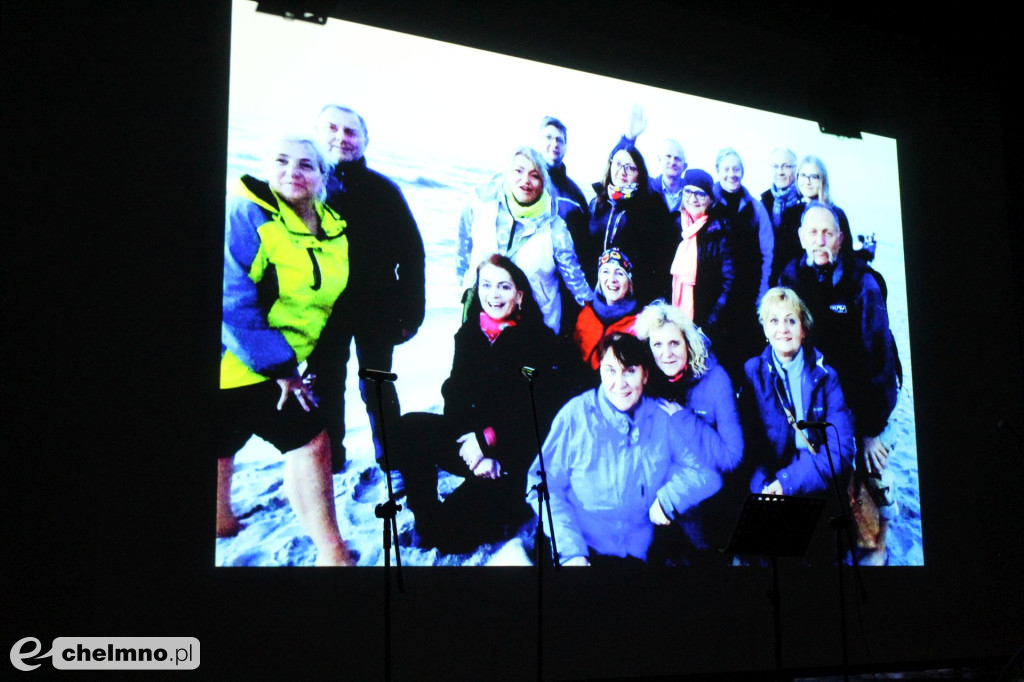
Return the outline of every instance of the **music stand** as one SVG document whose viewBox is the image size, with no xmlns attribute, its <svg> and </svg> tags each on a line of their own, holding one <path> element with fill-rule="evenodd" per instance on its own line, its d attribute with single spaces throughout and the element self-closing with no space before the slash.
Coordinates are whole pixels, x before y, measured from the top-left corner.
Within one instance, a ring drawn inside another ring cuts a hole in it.
<svg viewBox="0 0 1024 682">
<path fill-rule="evenodd" d="M 746 498 L 728 545 L 722 553 L 767 556 L 771 557 L 772 575 L 772 589 L 769 596 L 773 608 L 776 679 L 782 680 L 782 663 L 780 597 L 778 582 L 777 556 L 803 556 L 821 517 L 825 504 L 825 499 L 792 496 L 752 494 Z"/>
</svg>

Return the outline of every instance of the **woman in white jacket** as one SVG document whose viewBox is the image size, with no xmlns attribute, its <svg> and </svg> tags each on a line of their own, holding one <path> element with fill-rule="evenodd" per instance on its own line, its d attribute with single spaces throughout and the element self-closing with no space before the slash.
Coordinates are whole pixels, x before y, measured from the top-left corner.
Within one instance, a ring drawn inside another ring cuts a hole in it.
<svg viewBox="0 0 1024 682">
<path fill-rule="evenodd" d="M 593 293 L 579 264 L 575 248 L 567 226 L 559 215 L 549 187 L 550 181 L 545 164 L 537 151 L 529 147 L 521 147 L 514 151 L 511 165 L 499 186 L 477 192 L 473 202 L 464 210 L 460 227 L 460 254 L 468 253 L 465 288 L 472 287 L 477 265 L 494 253 L 506 256 L 526 273 L 547 327 L 558 333 L 561 327 L 562 311 L 559 278 L 579 305 L 593 299 Z"/>
</svg>

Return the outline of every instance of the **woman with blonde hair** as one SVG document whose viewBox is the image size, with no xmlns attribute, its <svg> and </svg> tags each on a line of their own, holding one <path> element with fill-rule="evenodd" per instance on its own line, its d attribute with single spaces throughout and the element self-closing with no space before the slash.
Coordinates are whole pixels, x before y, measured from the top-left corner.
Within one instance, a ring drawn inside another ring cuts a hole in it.
<svg viewBox="0 0 1024 682">
<path fill-rule="evenodd" d="M 462 272 L 464 289 L 475 287 L 476 268 L 486 259 L 496 253 L 507 257 L 525 273 L 547 326 L 558 334 L 562 329 L 562 299 L 560 287 L 565 286 L 580 307 L 593 298 L 593 293 L 581 268 L 576 249 L 567 226 L 559 214 L 550 189 L 550 179 L 545 162 L 536 150 L 525 146 L 514 150 L 509 168 L 497 190 L 492 183 L 480 188 L 461 216 L 459 231 L 459 258 L 458 271 Z"/>
<path fill-rule="evenodd" d="M 228 198 L 224 256 L 222 347 L 220 375 L 221 398 L 217 509 L 217 536 L 226 538 L 242 530 L 230 504 L 234 455 L 255 433 L 285 454 L 284 490 L 304 531 L 310 536 L 317 550 L 316 565 L 353 565 L 356 560 L 340 536 L 335 511 L 330 446 L 324 417 L 319 408 L 313 376 L 303 374 L 305 362 L 315 347 L 337 299 L 348 283 L 349 265 L 346 223 L 323 202 L 329 167 L 316 142 L 300 137 L 285 137 L 272 144 L 265 160 L 267 181 L 244 175 Z"/>
<path fill-rule="evenodd" d="M 793 290 L 777 286 L 767 292 L 759 305 L 758 316 L 769 344 L 760 355 L 747 361 L 744 367 L 746 382 L 741 397 L 748 452 L 759 459 L 750 462 L 749 492 L 784 495 L 803 495 L 823 492 L 830 485 L 831 469 L 825 452 L 826 438 L 838 476 L 849 472 L 855 448 L 852 416 L 847 406 L 835 371 L 808 341 L 813 323 L 809 309 Z M 797 429 L 797 421 L 827 422 L 835 426 L 826 429 Z"/>
<path fill-rule="evenodd" d="M 675 418 L 684 420 L 686 425 L 683 431 L 691 447 L 706 465 L 724 477 L 737 468 L 743 458 L 744 442 L 733 386 L 728 375 L 711 352 L 709 340 L 686 316 L 682 310 L 663 301 L 656 301 L 645 308 L 637 317 L 634 330 L 639 339 L 645 342 L 657 368 L 652 371 L 647 391 L 650 396 L 662 399 Z M 732 509 L 722 507 L 727 503 L 720 494 L 687 512 L 678 522 L 687 534 L 690 544 L 697 550 L 707 549 L 709 538 L 720 544 L 732 520 Z"/>
</svg>

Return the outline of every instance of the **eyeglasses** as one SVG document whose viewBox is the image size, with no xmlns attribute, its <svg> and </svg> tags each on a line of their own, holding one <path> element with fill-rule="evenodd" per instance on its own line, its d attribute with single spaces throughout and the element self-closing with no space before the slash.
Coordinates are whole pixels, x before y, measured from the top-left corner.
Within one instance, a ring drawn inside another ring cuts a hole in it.
<svg viewBox="0 0 1024 682">
<path fill-rule="evenodd" d="M 708 193 L 702 190 L 692 190 L 687 188 L 683 188 L 683 194 L 684 198 L 694 198 L 698 199 L 702 201 L 708 198 Z"/>
<path fill-rule="evenodd" d="M 777 171 L 782 170 L 791 171 L 795 168 L 795 164 L 772 164 L 770 167 L 772 171 Z"/>
<path fill-rule="evenodd" d="M 628 173 L 632 174 L 637 172 L 639 168 L 635 165 L 629 164 L 622 164 L 615 161 L 612 165 L 612 172 L 616 173 L 622 170 L 624 170 Z"/>
<path fill-rule="evenodd" d="M 821 175 L 816 173 L 811 174 L 799 173 L 798 178 L 802 180 L 817 181 L 821 180 Z"/>
</svg>

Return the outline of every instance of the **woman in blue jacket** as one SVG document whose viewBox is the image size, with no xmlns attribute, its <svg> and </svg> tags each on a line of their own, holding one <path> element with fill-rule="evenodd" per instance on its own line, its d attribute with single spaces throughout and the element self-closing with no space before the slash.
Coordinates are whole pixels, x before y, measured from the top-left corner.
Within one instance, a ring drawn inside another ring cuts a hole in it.
<svg viewBox="0 0 1024 682">
<path fill-rule="evenodd" d="M 719 489 L 721 480 L 717 472 L 702 463 L 685 436 L 683 423 L 643 393 L 649 374 L 644 343 L 630 335 L 614 331 L 599 342 L 601 386 L 573 398 L 558 412 L 543 447 L 556 543 L 562 565 L 588 565 L 595 557 L 631 557 L 646 561 L 656 525 L 667 525 Z M 527 483 L 535 513 L 540 513 L 532 486 L 539 482 L 539 462 L 534 460 Z"/>
<path fill-rule="evenodd" d="M 671 411 L 678 411 L 686 423 L 684 435 L 704 464 L 718 472 L 726 481 L 728 474 L 736 469 L 743 456 L 744 440 L 732 382 L 710 350 L 710 341 L 687 317 L 681 309 L 660 300 L 649 305 L 637 316 L 635 331 L 638 338 L 647 343 L 657 369 L 652 371 L 646 394 L 665 400 Z M 677 541 L 692 548 L 688 550 L 672 547 L 676 533 L 666 533 L 665 551 L 677 554 L 682 551 L 694 558 L 711 545 L 721 545 L 727 538 L 722 536 L 731 530 L 738 504 L 730 504 L 722 498 L 724 491 L 684 514 L 677 523 L 685 532 L 686 538 Z"/>
<path fill-rule="evenodd" d="M 758 315 L 769 344 L 762 354 L 747 361 L 744 367 L 746 382 L 741 395 L 745 425 L 747 429 L 746 445 L 750 492 L 767 494 L 802 495 L 824 492 L 830 486 L 831 473 L 825 438 L 838 476 L 848 471 L 855 451 L 853 424 L 835 371 L 825 363 L 822 354 L 805 341 L 813 325 L 807 306 L 791 289 L 777 287 L 769 290 L 760 303 Z M 835 426 L 827 429 L 797 429 L 796 421 L 828 422 Z"/>
<path fill-rule="evenodd" d="M 647 343 L 658 371 L 653 371 L 645 394 L 672 402 L 673 408 L 694 416 L 693 427 L 698 443 L 697 451 L 708 465 L 723 473 L 731 471 L 737 467 L 743 455 L 743 437 L 733 389 L 727 374 L 710 351 L 710 343 L 701 330 L 688 320 L 682 310 L 663 301 L 656 301 L 649 305 L 637 316 L 634 328 L 637 337 Z"/>
<path fill-rule="evenodd" d="M 218 469 L 217 534 L 221 537 L 237 534 L 241 526 L 231 507 L 230 497 L 234 455 L 254 433 L 285 453 L 284 490 L 301 524 L 317 548 L 316 565 L 350 565 L 355 562 L 339 532 L 335 510 L 329 441 L 313 387 L 313 376 L 303 376 L 303 365 L 315 346 L 337 299 L 346 286 L 349 272 L 348 247 L 344 221 L 323 202 L 328 165 L 315 142 L 302 138 L 284 138 L 272 145 L 265 160 L 267 182 L 245 175 L 228 199 L 225 235 L 222 331 L 220 382 L 222 403 Z"/>
</svg>

